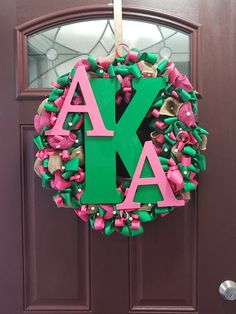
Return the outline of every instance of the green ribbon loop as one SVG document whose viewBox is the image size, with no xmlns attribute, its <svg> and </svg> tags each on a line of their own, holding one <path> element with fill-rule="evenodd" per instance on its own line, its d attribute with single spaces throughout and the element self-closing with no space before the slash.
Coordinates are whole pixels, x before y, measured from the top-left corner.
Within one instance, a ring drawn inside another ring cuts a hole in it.
<svg viewBox="0 0 236 314">
<path fill-rule="evenodd" d="M 183 153 L 184 153 L 190 156 L 194 157 L 196 154 L 196 149 L 195 151 L 192 147 L 187 145 L 187 147 L 186 145 L 183 149 Z"/>
<path fill-rule="evenodd" d="M 182 174 L 185 179 L 188 179 L 190 175 L 189 166 L 183 166 L 182 164 L 178 164 L 178 167 Z"/>
<path fill-rule="evenodd" d="M 169 143 L 165 142 L 162 147 L 162 153 L 164 157 L 168 157 L 169 153 L 170 153 L 171 147 Z"/>
<path fill-rule="evenodd" d="M 80 162 L 80 159 L 76 157 L 77 158 L 73 158 L 71 159 L 66 163 L 65 164 L 65 170 L 68 171 L 78 171 Z"/>
<path fill-rule="evenodd" d="M 186 91 L 182 88 L 178 88 L 175 90 L 181 98 L 183 102 L 186 102 L 191 100 L 191 95 Z"/>
<path fill-rule="evenodd" d="M 184 180 L 184 190 L 185 192 L 190 191 L 191 191 L 195 190 L 195 186 L 194 183 L 188 180 Z"/>
<path fill-rule="evenodd" d="M 139 61 L 140 59 L 140 61 L 143 60 L 151 64 L 155 64 L 156 63 L 158 59 L 157 55 L 152 53 L 144 52 L 140 57 Z"/>
<path fill-rule="evenodd" d="M 163 107 L 162 106 L 164 102 L 164 99 L 160 99 L 158 100 L 157 101 L 153 103 L 152 107 L 157 108 Z"/>
<path fill-rule="evenodd" d="M 96 72 L 98 68 L 98 66 L 96 62 L 96 59 L 94 57 L 90 56 L 88 56 L 88 60 L 91 66 L 92 70 L 92 71 Z"/>
<path fill-rule="evenodd" d="M 194 160 L 193 158 L 193 162 L 196 162 L 199 166 L 201 171 L 202 170 L 206 170 L 206 160 L 205 155 L 201 154 L 196 154 Z"/>
<path fill-rule="evenodd" d="M 71 199 L 72 207 L 73 208 L 77 208 L 81 207 L 82 203 L 81 205 L 80 199 L 79 201 L 78 199 L 74 197 Z"/>
<path fill-rule="evenodd" d="M 126 66 L 122 65 L 117 65 L 119 66 L 115 66 L 113 67 L 116 74 L 119 74 L 123 77 L 129 74 L 129 70 Z"/>
<path fill-rule="evenodd" d="M 56 106 L 52 104 L 47 102 L 46 104 L 45 102 L 44 109 L 51 112 L 57 112 L 55 113 L 59 112 L 59 108 Z M 50 101 L 52 101 L 51 99 Z"/>
<path fill-rule="evenodd" d="M 209 135 L 209 132 L 201 127 L 199 126 L 198 126 L 195 128 L 196 132 L 197 132 L 201 134 L 203 134 L 207 136 Z"/>
<path fill-rule="evenodd" d="M 109 222 L 110 221 L 106 221 L 105 224 L 105 229 L 104 231 L 105 235 L 111 235 L 116 230 L 116 226 L 115 228 L 113 221 Z"/>
<path fill-rule="evenodd" d="M 142 75 L 142 73 L 138 65 L 136 64 L 132 64 L 134 65 L 129 66 L 129 73 L 133 75 L 135 76 L 133 77 L 140 78 Z"/>
<path fill-rule="evenodd" d="M 68 180 L 69 180 L 72 175 L 74 175 L 74 171 L 67 171 L 63 172 L 61 176 L 62 176 L 63 179 Z"/>
<path fill-rule="evenodd" d="M 159 64 L 157 67 L 158 72 L 160 72 L 162 74 L 166 68 L 166 67 L 169 62 L 169 60 L 165 59 L 163 59 Z"/>
<path fill-rule="evenodd" d="M 43 166 L 44 168 L 48 168 L 48 166 L 49 158 L 45 158 L 43 161 Z"/>
<path fill-rule="evenodd" d="M 164 137 L 172 146 L 175 145 L 175 144 L 177 142 L 172 139 L 166 134 L 165 133 Z"/>
<path fill-rule="evenodd" d="M 189 130 L 186 125 L 182 122 L 180 121 L 176 121 L 174 124 L 174 132 L 176 136 L 180 131 L 189 131 Z"/>
<path fill-rule="evenodd" d="M 125 226 L 120 229 L 120 234 L 121 234 L 128 237 L 131 236 L 131 237 L 139 235 L 143 233 L 144 232 L 142 224 L 138 230 L 134 230 L 129 227 L 130 226 Z"/>
<path fill-rule="evenodd" d="M 63 202 L 65 206 L 70 206 L 71 204 L 71 190 L 68 191 L 64 191 L 68 189 L 66 189 L 61 193 L 62 199 L 63 197 Z"/>
<path fill-rule="evenodd" d="M 171 118 L 166 118 L 164 119 L 164 123 L 168 124 L 172 124 L 177 121 L 178 121 L 178 117 L 169 117 Z"/>
<path fill-rule="evenodd" d="M 47 181 L 51 180 L 53 176 L 49 173 L 42 173 L 41 175 L 44 180 Z"/>
<path fill-rule="evenodd" d="M 67 73 L 63 75 L 59 77 L 58 76 L 57 83 L 61 85 L 61 87 L 65 88 L 66 86 L 70 84 L 69 75 L 71 73 Z"/>
<path fill-rule="evenodd" d="M 108 73 L 111 78 L 115 76 L 115 72 L 114 68 L 112 64 L 110 64 L 108 68 Z"/>
<path fill-rule="evenodd" d="M 152 213 L 145 211 L 136 211 L 135 213 L 139 215 L 139 218 L 141 222 L 146 222 L 153 221 L 156 217 L 152 215 Z"/>
<path fill-rule="evenodd" d="M 33 140 L 35 144 L 39 150 L 43 149 L 45 146 L 43 142 L 42 136 L 40 134 L 36 136 L 33 138 Z"/>
</svg>

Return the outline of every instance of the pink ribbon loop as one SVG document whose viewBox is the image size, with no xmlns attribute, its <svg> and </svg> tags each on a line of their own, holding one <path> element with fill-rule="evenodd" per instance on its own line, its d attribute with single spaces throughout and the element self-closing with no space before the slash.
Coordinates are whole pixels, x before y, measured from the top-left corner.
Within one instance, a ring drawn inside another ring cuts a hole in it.
<svg viewBox="0 0 236 314">
<path fill-rule="evenodd" d="M 103 218 L 101 217 L 97 217 L 94 222 L 94 229 L 97 230 L 103 230 L 105 226 L 105 223 Z"/>
<path fill-rule="evenodd" d="M 184 180 L 182 175 L 175 162 L 171 157 L 169 160 L 169 168 L 167 174 L 167 179 L 172 183 L 172 187 L 176 193 L 177 190 L 178 191 L 180 191 L 184 186 Z"/>
<path fill-rule="evenodd" d="M 43 160 L 49 157 L 50 156 L 55 154 L 55 149 L 53 148 L 45 148 L 41 150 L 40 150 L 36 153 L 36 157 L 37 157 L 42 160 Z"/>
<path fill-rule="evenodd" d="M 55 204 L 56 202 L 57 207 L 63 207 L 63 199 L 61 195 L 56 196 L 54 199 Z"/>
<path fill-rule="evenodd" d="M 70 179 L 71 181 L 82 182 L 85 180 L 85 172 L 84 172 L 79 168 L 78 174 L 70 177 Z"/>
<path fill-rule="evenodd" d="M 54 178 L 50 181 L 51 185 L 51 187 L 60 191 L 65 189 L 71 186 L 70 182 L 69 182 L 65 180 L 61 177 L 61 173 L 60 170 L 58 170 L 54 172 Z"/>
<path fill-rule="evenodd" d="M 179 151 L 182 151 L 185 145 L 189 143 L 190 139 L 190 137 L 188 133 L 189 132 L 184 131 L 180 131 L 177 135 L 176 138 L 178 142 L 177 147 Z"/>
<path fill-rule="evenodd" d="M 87 205 L 82 205 L 81 208 L 77 208 L 74 210 L 77 216 L 81 219 L 86 222 L 89 220 L 88 207 Z"/>
</svg>

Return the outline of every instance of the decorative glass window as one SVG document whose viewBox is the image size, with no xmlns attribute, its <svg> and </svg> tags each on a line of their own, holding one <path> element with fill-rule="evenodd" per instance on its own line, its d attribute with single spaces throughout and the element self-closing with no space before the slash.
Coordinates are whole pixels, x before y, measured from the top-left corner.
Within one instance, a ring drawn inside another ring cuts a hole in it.
<svg viewBox="0 0 236 314">
<path fill-rule="evenodd" d="M 114 24 L 112 19 L 94 19 L 80 22 L 72 22 L 60 25 L 32 34 L 27 38 L 28 50 L 28 86 L 31 88 L 44 88 L 51 87 L 50 82 L 55 80 L 57 76 L 59 76 L 71 70 L 79 57 L 84 57 L 91 55 L 96 57 L 109 55 L 114 49 Z M 123 22 L 123 40 L 130 48 L 134 47 L 138 48 L 141 52 L 147 51 L 157 53 L 160 58 L 167 57 L 175 62 L 179 70 L 188 75 L 190 71 L 190 34 L 182 31 L 166 26 L 145 21 L 141 21 L 126 19 Z"/>
</svg>

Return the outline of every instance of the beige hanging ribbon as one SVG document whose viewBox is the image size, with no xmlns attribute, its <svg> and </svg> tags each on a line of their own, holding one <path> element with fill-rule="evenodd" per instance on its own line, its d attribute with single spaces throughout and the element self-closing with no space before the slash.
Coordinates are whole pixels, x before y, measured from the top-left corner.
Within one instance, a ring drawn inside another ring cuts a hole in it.
<svg viewBox="0 0 236 314">
<path fill-rule="evenodd" d="M 122 0 L 114 0 L 113 3 L 114 25 L 115 43 L 115 48 L 121 55 L 123 50 L 121 45 L 123 42 L 123 38 L 122 19 Z"/>
</svg>

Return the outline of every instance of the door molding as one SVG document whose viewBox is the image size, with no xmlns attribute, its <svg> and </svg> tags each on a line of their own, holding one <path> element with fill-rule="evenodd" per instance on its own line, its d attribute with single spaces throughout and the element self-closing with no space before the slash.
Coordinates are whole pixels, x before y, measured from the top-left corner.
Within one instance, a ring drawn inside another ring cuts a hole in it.
<svg viewBox="0 0 236 314">
<path fill-rule="evenodd" d="M 107 5 L 88 6 L 77 7 L 51 13 L 29 21 L 15 28 L 16 34 L 16 99 L 41 99 L 48 96 L 50 89 L 48 88 L 29 88 L 27 83 L 28 77 L 27 50 L 27 36 L 39 31 L 43 30 L 49 27 L 71 21 L 80 21 L 89 19 L 105 17 L 110 19 L 113 15 L 113 6 Z M 200 39 L 201 38 L 200 33 L 201 25 L 168 13 L 167 12 L 152 10 L 143 7 L 129 6 L 123 6 L 123 17 L 153 22 L 158 23 L 178 29 L 190 34 L 190 41 L 191 45 L 190 50 L 191 59 L 190 66 L 191 80 L 194 86 L 199 90 L 199 81 Z"/>
</svg>

